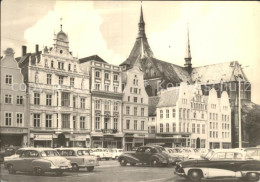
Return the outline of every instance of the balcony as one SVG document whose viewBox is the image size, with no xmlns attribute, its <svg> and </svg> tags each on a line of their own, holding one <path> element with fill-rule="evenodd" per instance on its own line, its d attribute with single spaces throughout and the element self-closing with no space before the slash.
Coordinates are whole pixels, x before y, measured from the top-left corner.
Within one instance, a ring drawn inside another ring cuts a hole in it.
<svg viewBox="0 0 260 182">
<path fill-rule="evenodd" d="M 118 130 L 116 129 L 101 129 L 101 132 L 104 133 L 109 134 L 113 134 L 117 133 Z"/>
</svg>

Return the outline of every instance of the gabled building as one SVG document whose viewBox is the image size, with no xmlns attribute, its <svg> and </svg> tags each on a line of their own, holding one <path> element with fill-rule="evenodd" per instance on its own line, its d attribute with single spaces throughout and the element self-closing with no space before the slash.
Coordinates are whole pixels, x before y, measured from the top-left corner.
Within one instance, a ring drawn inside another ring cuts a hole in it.
<svg viewBox="0 0 260 182">
<path fill-rule="evenodd" d="M 48 147 L 71 146 L 79 147 L 90 146 L 90 131 L 91 127 L 90 118 L 90 103 L 89 80 L 89 75 L 81 71 L 79 61 L 69 50 L 69 42 L 68 35 L 63 32 L 61 24 L 61 31 L 54 35 L 54 42 L 53 47 L 49 48 L 45 47 L 41 52 L 36 44 L 36 48 L 35 53 L 26 53 L 26 47 L 22 46 L 22 57 L 17 59 L 24 77 L 24 81 L 27 86 L 27 92 L 30 96 L 29 103 L 30 127 L 30 145 L 37 147 Z"/>
<path fill-rule="evenodd" d="M 122 148 L 123 137 L 122 112 L 122 97 L 123 97 L 121 85 L 122 85 L 122 72 L 119 66 L 112 65 L 107 63 L 103 59 L 96 55 L 79 59 L 80 66 L 84 72 L 90 74 L 90 82 L 89 82 L 91 94 L 91 122 L 91 129 L 92 147 L 113 148 Z"/>
<path fill-rule="evenodd" d="M 1 71 L 1 86 L 0 109 L 0 147 L 11 146 L 19 146 L 19 147 L 28 145 L 29 140 L 28 135 L 28 131 L 29 123 L 27 108 L 28 110 L 28 96 L 26 92 L 26 86 L 24 83 L 24 78 L 19 67 L 17 62 L 14 57 L 14 52 L 12 48 L 8 48 L 4 51 L 5 57 L 1 58 L 1 63 L 0 67 Z"/>
</svg>

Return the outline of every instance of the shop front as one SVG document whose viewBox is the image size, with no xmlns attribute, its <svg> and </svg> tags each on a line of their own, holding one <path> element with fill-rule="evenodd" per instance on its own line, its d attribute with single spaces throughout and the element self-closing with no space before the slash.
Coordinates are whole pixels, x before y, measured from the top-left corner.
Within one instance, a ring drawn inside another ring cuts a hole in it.
<svg viewBox="0 0 260 182">
<path fill-rule="evenodd" d="M 90 147 L 90 135 L 82 134 L 72 134 L 70 135 L 70 139 L 69 146 L 72 147 Z"/>
<path fill-rule="evenodd" d="M 110 136 L 102 135 L 104 136 L 92 136 L 92 148 L 117 148 L 121 149 L 122 147 L 122 137 Z"/>
<path fill-rule="evenodd" d="M 0 128 L 0 146 L 3 147 L 17 146 L 19 147 L 24 146 L 28 146 L 28 129 L 26 128 L 20 128 L 2 127 L 4 128 Z"/>
<path fill-rule="evenodd" d="M 124 137 L 124 142 L 123 147 L 124 145 L 124 150 L 129 151 L 135 150 L 137 148 L 144 145 L 145 143 L 145 138 L 147 138 L 147 134 L 140 134 L 126 133 Z"/>
<path fill-rule="evenodd" d="M 53 145 L 53 134 L 31 134 L 31 145 L 35 147 L 52 147 Z"/>
</svg>

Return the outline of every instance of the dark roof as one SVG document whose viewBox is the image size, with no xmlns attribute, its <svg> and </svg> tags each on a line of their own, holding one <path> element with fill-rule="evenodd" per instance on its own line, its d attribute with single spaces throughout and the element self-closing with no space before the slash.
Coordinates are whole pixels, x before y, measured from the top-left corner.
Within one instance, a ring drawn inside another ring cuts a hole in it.
<svg viewBox="0 0 260 182">
<path fill-rule="evenodd" d="M 15 58 L 16 61 L 19 62 L 21 58 L 22 57 L 19 57 Z"/>
<path fill-rule="evenodd" d="M 177 86 L 176 88 L 172 88 L 174 89 L 164 91 L 161 93 L 160 100 L 157 105 L 157 107 L 166 107 L 175 106 L 177 101 L 178 101 L 179 95 L 179 89 Z"/>
<path fill-rule="evenodd" d="M 105 61 L 97 55 L 93 55 L 91 56 L 79 59 L 79 63 L 85 63 L 83 62 L 94 61 L 92 60 L 105 63 L 108 63 Z"/>
<path fill-rule="evenodd" d="M 156 114 L 156 107 L 160 99 L 160 96 L 152 96 L 154 97 L 149 97 L 148 100 L 148 106 L 149 104 L 148 109 L 148 113 L 149 111 L 148 116 L 155 116 Z"/>
</svg>

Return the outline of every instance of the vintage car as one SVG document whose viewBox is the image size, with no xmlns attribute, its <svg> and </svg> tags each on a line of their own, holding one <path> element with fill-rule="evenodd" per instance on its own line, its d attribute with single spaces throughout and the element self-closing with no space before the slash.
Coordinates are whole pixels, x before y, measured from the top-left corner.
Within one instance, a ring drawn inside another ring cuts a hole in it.
<svg viewBox="0 0 260 182">
<path fill-rule="evenodd" d="M 192 153 L 189 154 L 187 158 L 189 159 L 187 160 L 194 159 L 200 159 L 207 154 L 210 150 L 208 149 L 198 149 Z"/>
<path fill-rule="evenodd" d="M 113 148 L 115 149 L 110 149 L 110 151 L 112 154 L 112 159 L 117 159 L 119 155 L 120 156 L 123 152 L 123 149 L 119 149 Z"/>
<path fill-rule="evenodd" d="M 25 150 L 30 149 L 32 148 L 18 148 L 20 149 L 16 150 L 15 154 L 14 154 L 10 156 L 4 157 L 4 161 L 6 161 L 12 159 L 19 158 L 20 154 Z"/>
<path fill-rule="evenodd" d="M 110 149 L 104 148 L 95 148 L 91 149 L 91 150 L 96 157 L 101 160 L 101 159 L 105 159 L 107 160 L 112 159 L 112 153 L 108 150 Z"/>
<path fill-rule="evenodd" d="M 175 162 L 176 164 L 176 162 L 180 162 L 180 161 L 184 160 L 184 156 L 179 150 L 172 148 L 165 148 L 167 152 L 168 152 L 170 156 L 172 156 Z"/>
<path fill-rule="evenodd" d="M 36 174 L 37 175 L 43 175 L 45 171 L 46 172 L 56 172 L 57 175 L 62 175 L 64 171 L 71 168 L 71 164 L 70 161 L 60 156 L 56 150 L 49 148 L 31 148 L 23 151 L 18 158 L 11 159 L 4 162 L 5 168 L 8 169 L 9 173 L 12 174 L 16 173 L 16 171 L 27 172 L 32 172 Z"/>
<path fill-rule="evenodd" d="M 203 178 L 240 178 L 245 179 L 249 181 L 258 181 L 260 172 L 260 161 L 254 160 L 242 150 L 230 149 L 215 149 L 210 151 L 207 155 L 202 158 L 204 159 L 197 160 L 193 160 L 183 161 L 177 164 L 175 170 L 175 174 L 186 178 L 190 181 L 199 181 Z"/>
<path fill-rule="evenodd" d="M 93 171 L 95 166 L 98 166 L 99 164 L 97 157 L 91 154 L 89 149 L 85 148 L 57 148 L 56 150 L 59 152 L 60 156 L 64 157 L 70 161 L 72 166 L 72 170 L 75 171 L 79 171 L 79 168 L 85 168 L 89 171 Z"/>
<path fill-rule="evenodd" d="M 152 166 L 156 166 L 173 164 L 174 162 L 173 158 L 166 152 L 164 152 L 161 148 L 163 147 L 151 146 L 141 146 L 135 151 L 125 152 L 118 157 L 118 160 L 121 166 L 126 166 L 128 163 L 133 166 L 133 165 L 140 164 L 147 164 Z"/>
<path fill-rule="evenodd" d="M 5 147 L 4 150 L 0 151 L 0 162 L 4 162 L 4 158 L 15 154 L 15 153 L 18 148 L 19 147 Z"/>
<path fill-rule="evenodd" d="M 249 148 L 242 149 L 247 152 L 246 153 L 250 155 L 250 156 L 256 160 L 260 160 L 260 147 L 251 147 Z"/>
</svg>

